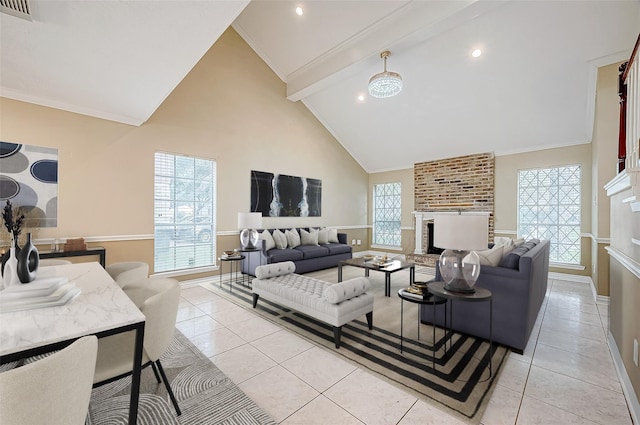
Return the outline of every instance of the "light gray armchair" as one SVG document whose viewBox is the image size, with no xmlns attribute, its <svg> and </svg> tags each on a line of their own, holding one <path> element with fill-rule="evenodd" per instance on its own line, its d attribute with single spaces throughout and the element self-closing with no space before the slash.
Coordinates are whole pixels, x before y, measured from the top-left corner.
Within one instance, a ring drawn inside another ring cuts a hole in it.
<svg viewBox="0 0 640 425">
<path fill-rule="evenodd" d="M 123 288 L 130 283 L 142 280 L 148 278 L 149 272 L 149 267 L 147 263 L 138 261 L 132 261 L 130 262 L 119 262 L 108 265 L 105 269 L 118 285 Z"/>
<path fill-rule="evenodd" d="M 98 345 L 96 336 L 88 336 L 79 339 L 67 347 L 41 359 L 20 367 L 0 373 L 0 424 L 5 425 L 85 425 L 90 399 Z"/>
<path fill-rule="evenodd" d="M 163 382 L 178 415 L 182 414 L 160 361 L 160 357 L 167 349 L 173 338 L 180 296 L 180 288 L 177 280 L 165 278 L 149 278 L 128 284 L 122 289 L 136 305 L 146 317 L 144 336 L 142 364 L 143 368 L 152 365 L 158 383 Z M 97 360 L 95 370 L 94 387 L 118 380 L 133 373 L 133 354 L 135 343 L 134 331 L 102 338 L 99 340 Z"/>
</svg>

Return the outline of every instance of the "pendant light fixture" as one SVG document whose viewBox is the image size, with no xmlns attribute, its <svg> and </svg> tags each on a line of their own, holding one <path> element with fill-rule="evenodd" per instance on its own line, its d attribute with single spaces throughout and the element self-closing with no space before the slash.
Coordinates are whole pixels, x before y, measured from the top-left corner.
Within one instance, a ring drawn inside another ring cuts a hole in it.
<svg viewBox="0 0 640 425">
<path fill-rule="evenodd" d="M 384 61 L 384 72 L 376 74 L 370 78 L 368 88 L 370 95 L 376 98 L 385 98 L 395 96 L 401 91 L 403 84 L 401 75 L 395 72 L 387 71 L 387 58 L 391 55 L 390 51 L 383 51 L 380 56 Z"/>
</svg>

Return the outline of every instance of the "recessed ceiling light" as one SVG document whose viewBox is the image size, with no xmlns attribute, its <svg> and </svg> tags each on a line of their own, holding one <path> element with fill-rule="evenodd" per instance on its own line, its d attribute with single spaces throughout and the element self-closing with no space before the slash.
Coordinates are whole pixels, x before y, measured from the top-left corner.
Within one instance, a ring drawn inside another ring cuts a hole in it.
<svg viewBox="0 0 640 425">
<path fill-rule="evenodd" d="M 482 55 L 482 50 L 480 49 L 476 49 L 470 54 L 475 58 L 477 58 Z"/>
<path fill-rule="evenodd" d="M 361 94 L 357 96 L 357 100 L 360 102 L 361 102 L 365 100 L 365 96 L 362 94 Z"/>
<path fill-rule="evenodd" d="M 295 11 L 298 16 L 302 16 L 304 12 L 302 8 L 298 6 L 299 7 L 296 7 Z"/>
</svg>

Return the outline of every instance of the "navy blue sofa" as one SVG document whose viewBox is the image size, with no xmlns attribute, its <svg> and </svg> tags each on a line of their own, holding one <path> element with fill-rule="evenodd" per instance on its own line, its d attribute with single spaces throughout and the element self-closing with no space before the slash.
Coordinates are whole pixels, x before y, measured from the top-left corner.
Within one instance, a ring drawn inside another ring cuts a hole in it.
<svg viewBox="0 0 640 425">
<path fill-rule="evenodd" d="M 287 248 L 283 249 L 273 248 L 269 250 L 264 250 L 264 242 L 262 239 L 258 240 L 258 245 L 260 257 L 259 261 L 245 259 L 243 262 L 243 272 L 255 276 L 255 269 L 257 266 L 287 261 L 291 261 L 296 265 L 295 273 L 300 274 L 333 267 L 337 266 L 339 262 L 352 258 L 352 248 L 347 242 L 347 233 L 337 233 L 339 243 L 333 243 L 314 245 L 300 245 L 294 248 Z M 276 229 L 266 229 L 271 233 Z M 310 228 L 303 228 L 308 231 Z M 300 228 L 297 229 L 300 234 Z M 284 232 L 285 229 L 279 229 Z M 262 233 L 261 229 L 258 233 Z"/>
<path fill-rule="evenodd" d="M 521 354 L 525 349 L 546 294 L 549 263 L 550 241 L 544 239 L 520 255 L 515 251 L 508 261 L 502 260 L 503 267 L 482 266 L 476 286 L 489 289 L 493 296 L 493 341 L 509 347 Z M 458 302 L 453 310 L 453 330 L 489 340 L 489 303 L 481 302 Z M 433 319 L 433 306 L 423 304 L 421 319 L 423 323 L 431 323 Z M 444 326 L 444 308 L 436 305 L 436 325 Z M 440 269 L 436 267 L 436 281 L 441 281 Z"/>
</svg>

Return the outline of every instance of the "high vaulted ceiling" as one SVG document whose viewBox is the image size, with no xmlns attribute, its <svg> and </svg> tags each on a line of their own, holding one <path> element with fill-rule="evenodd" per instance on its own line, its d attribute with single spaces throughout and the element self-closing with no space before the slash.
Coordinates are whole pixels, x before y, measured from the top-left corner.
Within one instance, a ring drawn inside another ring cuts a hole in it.
<svg viewBox="0 0 640 425">
<path fill-rule="evenodd" d="M 590 142 L 593 129 L 596 68 L 627 59 L 640 30 L 640 0 L 614 1 L 412 1 L 400 0 L 378 1 L 219 1 L 31 1 L 34 19 L 30 22 L 0 13 L 0 95 L 135 125 L 144 123 L 230 24 L 285 83 L 290 101 L 302 101 L 368 172 L 408 168 L 416 162 L 481 152 L 511 153 Z M 366 94 L 369 77 L 382 71 L 381 50 L 391 50 L 387 68 L 401 74 L 405 85 L 401 93 L 393 98 L 377 99 Z M 478 59 L 469 54 L 477 47 L 484 52 Z M 303 7 L 303 16 L 295 14 L 295 6 Z"/>
</svg>

